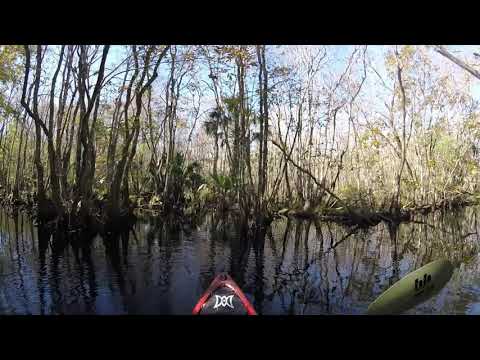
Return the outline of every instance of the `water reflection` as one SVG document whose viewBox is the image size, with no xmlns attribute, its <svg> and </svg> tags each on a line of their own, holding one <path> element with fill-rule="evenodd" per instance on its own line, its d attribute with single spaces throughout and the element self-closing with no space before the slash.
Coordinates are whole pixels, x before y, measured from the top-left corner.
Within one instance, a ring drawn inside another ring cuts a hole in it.
<svg viewBox="0 0 480 360">
<path fill-rule="evenodd" d="M 477 208 L 468 208 L 455 213 L 439 213 L 417 218 L 409 224 L 382 224 L 370 229 L 348 228 L 331 223 L 316 221 L 277 220 L 267 229 L 253 231 L 243 225 L 235 223 L 234 218 L 219 219 L 210 214 L 200 223 L 181 224 L 178 219 L 141 219 L 131 230 L 104 236 L 75 233 L 55 234 L 46 229 L 35 226 L 25 215 L 0 213 L 0 312 L 6 314 L 79 314 L 86 313 L 109 314 L 189 314 L 193 306 L 217 273 L 227 271 L 244 291 L 260 314 L 363 314 L 371 302 L 390 286 L 411 271 L 438 258 L 448 258 L 456 267 L 453 278 L 437 296 L 407 312 L 411 314 L 471 314 L 480 312 L 480 286 Z"/>
</svg>

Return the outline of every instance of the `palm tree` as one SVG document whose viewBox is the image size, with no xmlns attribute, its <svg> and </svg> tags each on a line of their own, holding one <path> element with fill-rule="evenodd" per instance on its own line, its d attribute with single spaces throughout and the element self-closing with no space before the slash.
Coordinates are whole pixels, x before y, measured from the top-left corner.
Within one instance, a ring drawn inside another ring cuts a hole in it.
<svg viewBox="0 0 480 360">
<path fill-rule="evenodd" d="M 218 142 L 221 135 L 219 132 L 219 125 L 224 118 L 225 118 L 220 108 L 216 107 L 213 111 L 211 111 L 209 115 L 209 119 L 204 122 L 204 127 L 205 131 L 208 136 L 213 136 L 214 140 L 215 150 L 214 154 L 213 175 L 217 177 L 217 166 L 218 162 L 219 146 Z"/>
</svg>

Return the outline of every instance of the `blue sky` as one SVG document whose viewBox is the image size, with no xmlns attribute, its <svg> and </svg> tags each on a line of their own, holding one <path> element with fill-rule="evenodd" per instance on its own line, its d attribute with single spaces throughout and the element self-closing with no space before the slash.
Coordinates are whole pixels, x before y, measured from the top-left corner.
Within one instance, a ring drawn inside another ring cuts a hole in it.
<svg viewBox="0 0 480 360">
<path fill-rule="evenodd" d="M 339 71 L 344 68 L 346 60 L 354 48 L 354 46 L 349 45 L 327 46 L 329 52 L 336 60 L 329 63 L 329 65 L 332 71 Z M 474 59 L 473 52 L 480 52 L 480 45 L 456 45 L 454 46 L 446 46 L 450 51 L 461 58 L 470 62 Z M 107 69 L 112 68 L 121 62 L 125 55 L 125 46 L 115 45 L 111 45 L 107 60 Z M 379 67 L 378 71 L 382 71 L 382 54 L 385 50 L 386 46 L 378 45 L 369 45 L 368 49 L 370 56 L 378 57 L 380 61 L 376 63 Z M 443 58 L 440 54 L 434 53 L 432 50 L 432 58 L 439 63 L 442 63 L 446 65 L 451 65 L 448 60 Z M 478 80 L 474 86 L 474 93 L 480 97 L 480 80 Z M 279 50 L 275 48 L 269 52 L 277 54 L 286 48 L 285 46 L 281 46 Z M 54 68 L 54 63 L 49 66 Z M 458 69 L 461 73 L 464 70 Z M 54 50 L 58 53 L 58 48 Z"/>
<path fill-rule="evenodd" d="M 327 46 L 328 56 L 328 63 L 321 71 L 328 76 L 317 82 L 318 88 L 325 85 L 324 79 L 335 80 L 345 69 L 347 60 L 356 46 L 340 45 L 338 46 Z M 471 85 L 470 91 L 475 99 L 480 100 L 480 81 L 437 53 L 431 50 L 431 59 L 435 64 L 439 64 L 442 71 L 453 74 L 457 79 L 469 78 Z M 380 96 L 382 89 L 377 85 L 375 76 L 369 73 L 361 93 L 362 107 L 368 110 L 377 109 L 382 109 L 384 94 Z M 126 50 L 125 46 L 112 45 L 110 49 L 107 60 L 106 75 L 124 59 Z M 384 53 L 389 46 L 368 46 L 368 53 L 379 73 L 385 73 Z M 202 103 L 200 112 L 204 115 L 198 120 L 195 130 L 196 134 L 201 128 L 200 124 L 204 121 L 206 116 L 205 112 L 213 108 L 215 104 L 212 92 L 205 87 L 202 92 Z M 470 62 L 474 59 L 473 52 L 480 52 L 480 46 L 449 46 L 447 48 L 461 58 L 466 59 Z M 281 51 L 288 51 L 289 46 L 268 46 L 267 51 L 267 56 L 275 56 L 276 63 L 282 61 Z M 109 86 L 110 91 L 103 91 L 102 99 L 110 101 L 116 94 L 116 89 L 123 79 L 120 75 L 114 83 Z M 57 55 L 50 59 L 50 63 L 46 65 L 46 72 L 52 76 L 58 57 L 59 46 L 49 46 Z M 160 75 L 156 83 L 157 88 L 165 83 L 165 79 L 168 69 L 163 63 L 160 67 Z M 192 100 L 184 92 L 180 100 L 187 110 L 192 108 Z M 207 68 L 203 67 L 199 72 L 198 76 L 204 80 L 209 81 Z M 183 119 L 187 119 L 190 127 L 193 121 L 191 114 L 179 112 L 179 116 Z M 188 135 L 190 129 L 178 129 L 178 135 L 183 137 Z M 164 92 L 158 91 L 153 101 L 159 103 Z M 257 74 L 251 73 L 252 78 L 256 85 Z M 342 123 L 348 123 L 340 119 L 346 115 L 341 114 L 338 120 Z M 57 81 L 57 96 L 59 91 L 60 81 Z M 271 63 L 272 59 L 267 57 L 267 61 Z M 232 89 L 228 89 L 229 94 Z M 339 124 L 339 129 L 343 126 Z"/>
<path fill-rule="evenodd" d="M 340 74 L 345 69 L 346 63 L 346 59 L 349 57 L 355 46 L 345 45 L 327 46 L 329 61 L 327 67 L 329 72 Z M 474 78 L 463 70 L 440 55 L 431 50 L 431 57 L 433 62 L 439 65 L 443 70 L 453 72 L 459 79 L 463 77 L 471 77 L 471 94 L 478 100 L 480 100 L 480 80 Z M 379 73 L 385 73 L 384 60 L 383 55 L 388 46 L 380 46 L 370 45 L 368 48 L 369 55 Z M 125 56 L 125 46 L 111 45 L 107 61 L 107 73 L 122 61 Z M 447 48 L 461 58 L 471 62 L 474 59 L 473 52 L 480 52 L 480 46 L 464 45 L 459 46 L 447 46 Z M 369 79 L 362 93 L 373 97 L 378 91 L 374 79 Z M 278 60 L 282 58 L 280 52 L 288 50 L 289 46 L 269 46 L 267 52 L 271 55 L 278 56 Z M 214 106 L 213 97 L 209 90 L 203 92 L 205 107 Z M 52 62 L 48 65 L 48 73 L 52 74 L 56 65 L 55 61 L 59 58 L 54 57 Z M 202 69 L 198 75 L 202 78 L 208 81 L 206 69 Z M 165 72 L 165 66 L 160 68 L 160 82 Z M 120 75 L 114 85 L 119 85 L 122 79 Z M 60 47 L 51 46 L 51 47 L 57 54 Z"/>
</svg>

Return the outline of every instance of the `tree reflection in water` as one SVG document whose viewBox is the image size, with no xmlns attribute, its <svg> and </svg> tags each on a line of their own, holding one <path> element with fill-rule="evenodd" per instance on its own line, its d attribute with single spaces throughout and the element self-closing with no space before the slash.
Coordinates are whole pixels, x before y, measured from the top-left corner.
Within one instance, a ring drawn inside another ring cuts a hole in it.
<svg viewBox="0 0 480 360">
<path fill-rule="evenodd" d="M 25 215 L 0 213 L 0 312 L 5 313 L 64 314 L 79 313 L 122 314 L 131 313 L 187 314 L 218 272 L 227 271 L 245 292 L 260 314 L 363 314 L 371 302 L 390 286 L 408 273 L 437 258 L 447 258 L 458 267 L 445 290 L 407 313 L 471 313 L 480 309 L 480 288 L 477 208 L 472 207 L 456 213 L 438 213 L 415 218 L 412 222 L 399 224 L 383 223 L 368 229 L 353 228 L 316 220 L 303 221 L 286 218 L 274 221 L 269 228 L 259 229 L 237 222 L 235 216 L 220 217 L 209 214 L 202 220 L 186 223 L 177 218 L 140 218 L 133 228 L 113 234 L 55 233 L 42 226 L 35 226 Z"/>
</svg>

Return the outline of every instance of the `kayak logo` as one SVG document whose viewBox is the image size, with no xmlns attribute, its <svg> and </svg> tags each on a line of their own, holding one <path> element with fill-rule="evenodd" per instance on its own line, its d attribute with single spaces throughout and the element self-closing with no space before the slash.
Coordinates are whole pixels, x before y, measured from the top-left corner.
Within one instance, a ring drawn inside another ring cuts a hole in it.
<svg viewBox="0 0 480 360">
<path fill-rule="evenodd" d="M 215 295 L 215 301 L 216 301 L 214 306 L 213 309 L 217 309 L 219 307 L 225 307 L 227 306 L 233 309 L 234 309 L 233 302 L 233 295 L 227 296 L 223 296 Z"/>
<path fill-rule="evenodd" d="M 429 274 L 424 274 L 424 275 L 423 279 L 416 279 L 415 282 L 415 288 L 416 294 L 414 295 L 420 295 L 425 290 L 426 290 L 428 285 L 430 285 L 429 288 L 433 287 L 433 284 L 430 284 L 432 279 L 432 276 Z"/>
</svg>

